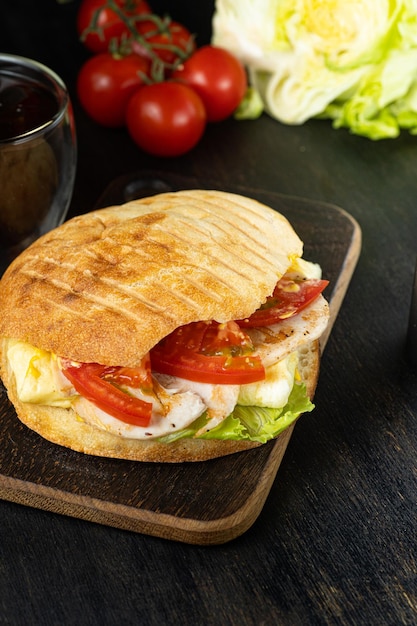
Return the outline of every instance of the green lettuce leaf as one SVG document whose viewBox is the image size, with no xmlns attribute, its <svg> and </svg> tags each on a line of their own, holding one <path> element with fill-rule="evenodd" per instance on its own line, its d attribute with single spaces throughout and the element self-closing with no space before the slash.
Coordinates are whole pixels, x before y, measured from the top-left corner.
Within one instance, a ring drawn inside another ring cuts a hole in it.
<svg viewBox="0 0 417 626">
<path fill-rule="evenodd" d="M 232 413 L 220 425 L 199 437 L 203 439 L 232 440 L 246 440 L 264 443 L 274 438 L 289 426 L 303 413 L 312 411 L 314 406 L 307 396 L 305 384 L 295 384 L 289 397 L 287 405 L 281 409 L 276 409 L 256 407 L 249 407 L 237 405 Z M 200 428 L 207 422 L 204 414 L 186 429 L 161 438 L 158 440 L 165 443 L 171 443 L 176 440 L 184 438 L 192 438 Z"/>
<path fill-rule="evenodd" d="M 417 131 L 417 49 L 393 53 L 383 62 L 376 66 L 363 77 L 354 93 L 347 98 L 336 100 L 327 107 L 321 116 L 333 119 L 333 126 L 337 128 L 344 127 L 349 128 L 352 133 L 364 136 L 374 140 L 397 137 L 402 129 L 407 129 L 414 135 Z"/>
<path fill-rule="evenodd" d="M 228 49 L 246 65 L 252 88 L 259 93 L 267 113 L 281 122 L 288 124 L 301 124 L 314 117 L 331 119 L 335 128 L 346 127 L 351 132 L 374 140 L 397 137 L 403 128 L 417 135 L 417 0 L 356 0 L 353 4 L 342 0 L 328 0 L 321 2 L 306 2 L 302 0 L 217 0 L 213 22 L 213 43 Z M 240 112 L 240 119 L 245 119 L 246 111 L 244 106 Z"/>
</svg>

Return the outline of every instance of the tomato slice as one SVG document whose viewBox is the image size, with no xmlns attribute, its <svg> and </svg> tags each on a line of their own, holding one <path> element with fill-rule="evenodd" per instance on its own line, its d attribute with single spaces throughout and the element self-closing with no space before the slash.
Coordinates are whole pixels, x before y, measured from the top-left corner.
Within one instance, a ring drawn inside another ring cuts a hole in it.
<svg viewBox="0 0 417 626">
<path fill-rule="evenodd" d="M 95 363 L 82 363 L 76 364 L 63 362 L 63 374 L 70 380 L 77 392 L 103 411 L 124 422 L 139 426 L 148 426 L 152 413 L 152 404 L 135 397 L 129 395 L 114 385 L 110 380 L 126 385 L 125 369 L 129 370 L 133 368 L 111 368 Z M 145 374 L 137 374 L 129 379 L 137 382 Z M 112 371 L 118 369 L 123 373 Z"/>
<path fill-rule="evenodd" d="M 207 324 L 204 330 L 199 348 L 202 354 L 209 356 L 240 356 L 249 355 L 253 350 L 253 345 L 249 335 L 242 330 L 237 323 L 233 321 L 221 324 L 214 322 Z"/>
<path fill-rule="evenodd" d="M 245 384 L 265 379 L 265 371 L 260 358 L 252 353 L 253 348 L 249 337 L 234 321 L 223 324 L 213 322 L 195 322 L 178 328 L 158 343 L 151 351 L 151 359 L 152 369 L 160 373 L 179 377 L 196 382 L 204 382 L 214 384 Z"/>
<path fill-rule="evenodd" d="M 293 279 L 284 275 L 277 284 L 272 295 L 268 297 L 265 303 L 248 318 L 243 320 L 238 320 L 238 325 L 242 328 L 262 327 L 272 325 L 296 315 L 316 299 L 322 292 L 329 283 L 329 281 L 320 279 Z"/>
<path fill-rule="evenodd" d="M 151 373 L 150 355 L 148 353 L 142 360 L 139 367 L 106 366 L 101 376 L 102 378 L 111 382 L 119 386 L 126 386 L 134 388 L 141 389 L 145 392 L 152 393 L 153 383 Z"/>
</svg>

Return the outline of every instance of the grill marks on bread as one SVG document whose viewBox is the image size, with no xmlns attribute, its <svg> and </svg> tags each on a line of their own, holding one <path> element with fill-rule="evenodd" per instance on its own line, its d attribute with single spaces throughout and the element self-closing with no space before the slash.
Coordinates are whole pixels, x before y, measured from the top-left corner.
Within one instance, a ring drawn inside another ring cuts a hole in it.
<svg viewBox="0 0 417 626">
<path fill-rule="evenodd" d="M 0 307 L 0 335 L 23 339 L 37 346 L 78 361 L 96 361 L 108 364 L 135 365 L 154 344 L 178 326 L 194 321 L 215 319 L 221 321 L 246 317 L 264 301 L 290 263 L 289 258 L 302 254 L 302 244 L 287 221 L 275 211 L 247 198 L 221 192 L 194 190 L 159 195 L 77 217 L 40 239 L 14 262 L 2 280 L 2 298 L 7 297 L 7 305 Z"/>
</svg>

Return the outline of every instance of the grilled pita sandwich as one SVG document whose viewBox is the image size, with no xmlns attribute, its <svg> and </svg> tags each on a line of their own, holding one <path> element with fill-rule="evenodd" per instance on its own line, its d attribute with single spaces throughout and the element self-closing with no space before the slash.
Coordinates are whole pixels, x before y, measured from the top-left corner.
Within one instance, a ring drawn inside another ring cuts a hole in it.
<svg viewBox="0 0 417 626">
<path fill-rule="evenodd" d="M 142 461 L 169 462 L 202 461 L 259 446 L 274 438 L 306 411 L 310 411 L 319 369 L 319 338 L 328 323 L 328 304 L 321 294 L 327 284 L 318 265 L 302 259 L 303 244 L 288 221 L 277 212 L 250 198 L 213 190 L 190 190 L 161 194 L 76 217 L 37 240 L 10 265 L 0 282 L 0 374 L 20 420 L 47 440 L 86 454 Z"/>
</svg>

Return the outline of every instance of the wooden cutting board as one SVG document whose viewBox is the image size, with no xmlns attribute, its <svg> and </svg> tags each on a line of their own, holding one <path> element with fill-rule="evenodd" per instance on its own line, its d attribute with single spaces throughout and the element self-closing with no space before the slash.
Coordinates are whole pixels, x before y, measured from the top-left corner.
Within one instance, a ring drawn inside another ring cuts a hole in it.
<svg viewBox="0 0 417 626">
<path fill-rule="evenodd" d="M 182 542 L 204 545 L 224 543 L 242 534 L 252 525 L 261 512 L 291 436 L 293 428 L 288 429 L 278 439 L 256 449 L 201 463 L 169 464 L 142 463 L 87 456 L 50 443 L 25 427 L 17 418 L 4 389 L 0 385 L 0 498 L 29 506 L 110 526 Z M 331 280 L 325 294 L 330 303 L 331 318 L 329 326 L 321 341 L 323 350 L 339 310 L 360 253 L 361 241 L 360 227 L 350 215 L 338 207 L 305 199 L 240 187 L 226 189 L 253 197 L 271 206 L 288 217 L 305 244 L 304 258 L 320 263 L 324 277 Z M 187 188 L 217 188 L 215 182 L 202 181 L 149 171 L 117 179 L 105 192 L 96 206 L 105 206 L 163 191 Z M 302 416 L 296 428 L 302 428 Z"/>
</svg>

